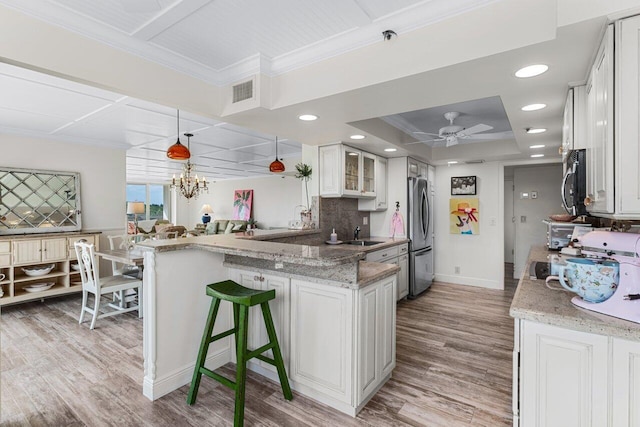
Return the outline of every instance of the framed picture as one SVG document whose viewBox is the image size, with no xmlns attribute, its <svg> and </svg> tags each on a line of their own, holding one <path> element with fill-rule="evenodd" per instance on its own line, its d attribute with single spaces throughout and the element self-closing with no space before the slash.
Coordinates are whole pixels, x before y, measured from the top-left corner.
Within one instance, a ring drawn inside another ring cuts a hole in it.
<svg viewBox="0 0 640 427">
<path fill-rule="evenodd" d="M 251 216 L 252 202 L 253 194 L 253 190 L 234 190 L 233 215 L 233 219 L 242 220 L 248 220 Z"/>
<path fill-rule="evenodd" d="M 467 176 L 463 177 L 451 177 L 451 195 L 476 195 L 476 176 Z"/>
</svg>

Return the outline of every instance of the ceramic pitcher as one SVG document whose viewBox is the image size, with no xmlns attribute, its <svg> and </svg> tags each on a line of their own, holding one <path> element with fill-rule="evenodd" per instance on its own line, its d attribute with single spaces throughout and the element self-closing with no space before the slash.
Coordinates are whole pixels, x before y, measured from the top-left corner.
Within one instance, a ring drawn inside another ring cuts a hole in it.
<svg viewBox="0 0 640 427">
<path fill-rule="evenodd" d="M 559 280 L 562 286 L 568 290 L 576 293 L 584 300 L 588 302 L 595 303 L 603 302 L 613 295 L 619 283 L 619 265 L 617 261 L 603 260 L 596 260 L 584 258 L 578 258 L 574 259 L 568 259 L 565 266 L 560 266 L 559 271 Z"/>
</svg>

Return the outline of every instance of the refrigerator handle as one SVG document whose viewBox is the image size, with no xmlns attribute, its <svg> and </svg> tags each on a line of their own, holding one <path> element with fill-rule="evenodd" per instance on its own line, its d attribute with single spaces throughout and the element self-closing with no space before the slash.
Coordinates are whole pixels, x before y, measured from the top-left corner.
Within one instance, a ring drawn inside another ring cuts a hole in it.
<svg viewBox="0 0 640 427">
<path fill-rule="evenodd" d="M 429 209 L 428 203 L 428 199 L 426 195 L 426 191 L 423 187 L 421 194 L 420 207 L 420 214 L 421 218 L 420 219 L 421 227 L 423 232 L 423 236 L 426 238 L 428 231 L 428 224 L 429 218 L 428 207 Z M 425 208 L 426 210 L 426 224 L 425 221 Z"/>
</svg>

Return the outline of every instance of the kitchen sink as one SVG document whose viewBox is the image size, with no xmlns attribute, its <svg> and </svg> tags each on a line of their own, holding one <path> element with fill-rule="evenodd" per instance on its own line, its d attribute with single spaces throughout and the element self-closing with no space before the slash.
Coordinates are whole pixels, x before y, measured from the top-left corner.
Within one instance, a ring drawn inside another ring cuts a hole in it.
<svg viewBox="0 0 640 427">
<path fill-rule="evenodd" d="M 353 241 L 349 241 L 345 242 L 345 243 L 353 245 L 368 246 L 376 245 L 384 242 L 377 241 L 373 241 L 355 240 L 351 240 Z"/>
</svg>

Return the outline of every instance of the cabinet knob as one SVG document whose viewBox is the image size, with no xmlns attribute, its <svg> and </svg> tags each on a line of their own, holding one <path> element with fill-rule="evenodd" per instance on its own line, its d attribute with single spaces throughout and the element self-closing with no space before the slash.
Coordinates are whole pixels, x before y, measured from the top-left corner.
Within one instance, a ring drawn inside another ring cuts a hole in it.
<svg viewBox="0 0 640 427">
<path fill-rule="evenodd" d="M 591 197 L 587 196 L 588 197 L 585 197 L 584 201 L 584 205 L 586 206 L 590 206 L 592 204 L 592 200 Z"/>
</svg>

